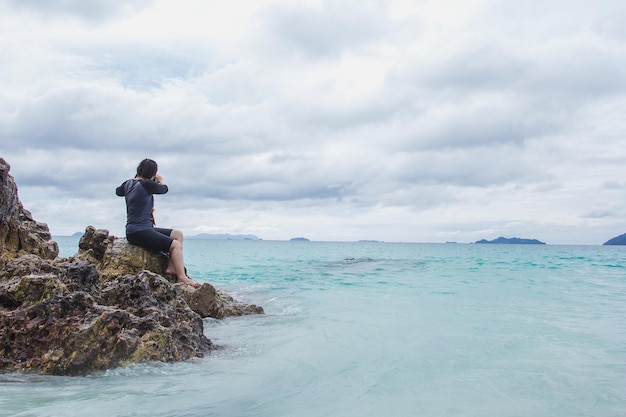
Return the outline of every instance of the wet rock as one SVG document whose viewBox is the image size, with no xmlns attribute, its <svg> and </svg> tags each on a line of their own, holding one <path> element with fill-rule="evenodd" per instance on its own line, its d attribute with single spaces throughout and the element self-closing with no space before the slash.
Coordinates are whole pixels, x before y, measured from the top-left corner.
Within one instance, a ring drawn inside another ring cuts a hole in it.
<svg viewBox="0 0 626 417">
<path fill-rule="evenodd" d="M 260 314 L 264 314 L 263 307 L 252 304 L 247 304 L 237 300 L 229 294 L 221 290 L 214 288 L 211 284 L 205 283 L 200 287 L 196 289 L 189 286 L 181 284 L 176 284 L 177 290 L 191 308 L 203 317 L 209 317 L 218 319 L 222 319 L 227 317 Z"/>
</svg>

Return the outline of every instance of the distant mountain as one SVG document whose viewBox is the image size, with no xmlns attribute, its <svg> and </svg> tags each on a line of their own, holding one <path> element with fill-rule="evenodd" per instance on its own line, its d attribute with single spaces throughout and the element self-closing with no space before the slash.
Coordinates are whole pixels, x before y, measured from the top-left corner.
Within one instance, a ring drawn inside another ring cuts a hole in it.
<svg viewBox="0 0 626 417">
<path fill-rule="evenodd" d="M 310 240 L 304 237 L 296 237 L 289 240 L 292 241 L 299 241 L 306 242 L 310 241 Z"/>
<path fill-rule="evenodd" d="M 484 239 L 474 242 L 477 244 L 545 244 L 545 243 L 535 239 L 524 239 L 515 237 L 513 238 L 497 237 L 499 238 L 489 241 Z"/>
<path fill-rule="evenodd" d="M 212 234 L 203 233 L 185 237 L 188 239 L 199 240 L 252 240 L 256 241 L 257 240 L 261 240 L 260 238 L 254 235 L 246 234 L 248 235 L 242 235 L 220 234 Z"/>
<path fill-rule="evenodd" d="M 626 245 L 626 233 L 622 234 L 609 240 L 602 245 Z"/>
</svg>

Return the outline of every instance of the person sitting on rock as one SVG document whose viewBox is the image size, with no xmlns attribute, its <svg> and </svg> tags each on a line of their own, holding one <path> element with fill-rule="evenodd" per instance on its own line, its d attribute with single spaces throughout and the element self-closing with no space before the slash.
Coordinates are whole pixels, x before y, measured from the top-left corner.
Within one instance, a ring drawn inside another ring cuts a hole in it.
<svg viewBox="0 0 626 417">
<path fill-rule="evenodd" d="M 175 276 L 179 282 L 199 288 L 200 284 L 188 277 L 183 258 L 183 234 L 180 230 L 156 227 L 153 214 L 154 206 L 154 194 L 164 194 L 168 192 L 168 188 L 163 179 L 158 173 L 158 165 L 154 160 L 145 159 L 138 164 L 136 178 L 127 180 L 116 188 L 116 196 L 125 197 L 127 212 L 126 237 L 129 243 L 151 250 L 169 253 L 169 261 L 165 273 L 167 275 Z"/>
</svg>

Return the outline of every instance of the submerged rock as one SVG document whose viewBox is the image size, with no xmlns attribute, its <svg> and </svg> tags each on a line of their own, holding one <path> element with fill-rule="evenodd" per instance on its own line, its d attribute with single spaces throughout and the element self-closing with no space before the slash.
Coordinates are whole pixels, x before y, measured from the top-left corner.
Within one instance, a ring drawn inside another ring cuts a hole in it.
<svg viewBox="0 0 626 417">
<path fill-rule="evenodd" d="M 108 231 L 89 226 L 80 242 L 78 254 L 70 258 L 58 258 L 58 245 L 51 239 L 47 224 L 36 222 L 20 203 L 13 178 L 8 174 L 9 166 L 0 157 L 0 371 L 27 371 L 60 375 L 79 375 L 137 362 L 156 361 L 171 362 L 201 358 L 216 347 L 204 334 L 202 317 L 222 318 L 231 315 L 264 313 L 262 308 L 241 303 L 209 284 L 204 284 L 198 289 L 170 282 L 164 275 L 168 260 L 165 254 L 153 253 L 127 243 L 125 239 L 110 236 Z"/>
</svg>

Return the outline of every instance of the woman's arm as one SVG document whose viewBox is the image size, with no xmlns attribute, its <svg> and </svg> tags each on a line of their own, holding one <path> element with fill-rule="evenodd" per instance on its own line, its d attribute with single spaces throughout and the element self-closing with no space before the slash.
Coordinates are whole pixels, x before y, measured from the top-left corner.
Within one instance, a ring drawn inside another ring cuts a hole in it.
<svg viewBox="0 0 626 417">
<path fill-rule="evenodd" d="M 166 184 L 157 182 L 152 180 L 140 180 L 141 183 L 148 193 L 153 194 L 164 194 L 168 192 L 168 187 Z"/>
<path fill-rule="evenodd" d="M 121 197 L 124 196 L 125 196 L 125 187 L 126 182 L 122 183 L 119 187 L 116 188 L 116 195 Z"/>
</svg>

